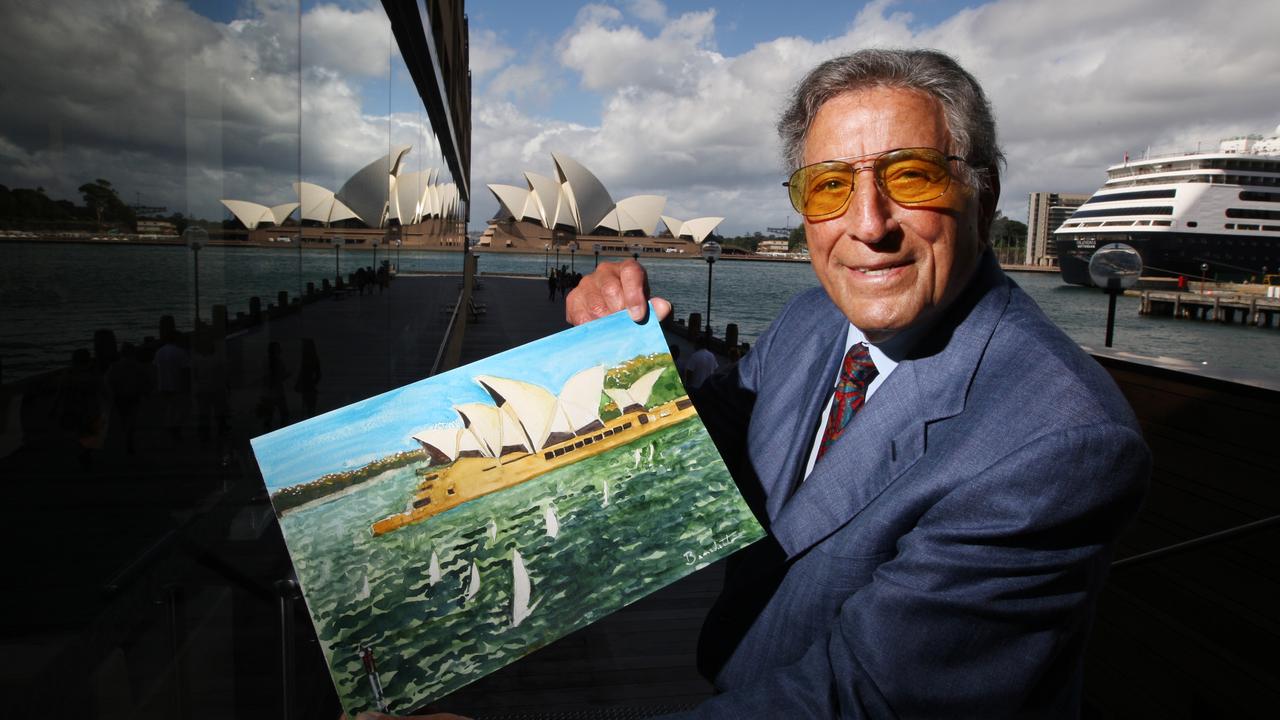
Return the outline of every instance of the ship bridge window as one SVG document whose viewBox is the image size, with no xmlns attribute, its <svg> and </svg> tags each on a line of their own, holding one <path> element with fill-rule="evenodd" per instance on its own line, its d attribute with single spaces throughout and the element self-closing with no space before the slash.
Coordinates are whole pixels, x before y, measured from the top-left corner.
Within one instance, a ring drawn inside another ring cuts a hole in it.
<svg viewBox="0 0 1280 720">
<path fill-rule="evenodd" d="M 1131 207 L 1078 210 L 1073 214 L 1072 219 L 1076 219 L 1088 217 L 1111 217 L 1129 215 L 1173 215 L 1173 206 L 1137 206 Z"/>
<path fill-rule="evenodd" d="M 1228 208 L 1225 212 L 1226 216 L 1232 218 L 1260 219 L 1271 220 L 1280 220 L 1280 211 L 1263 210 L 1240 208 Z"/>
<path fill-rule="evenodd" d="M 1280 202 L 1280 193 L 1253 191 L 1241 191 L 1238 198 L 1243 201 L 1278 202 Z"/>
<path fill-rule="evenodd" d="M 1105 195 L 1095 195 L 1088 199 L 1084 204 L 1118 201 L 1166 198 L 1174 198 L 1176 190 L 1172 188 L 1167 189 L 1149 190 L 1117 193 Z"/>
<path fill-rule="evenodd" d="M 1168 220 L 1156 220 L 1152 221 L 1152 226 L 1171 226 L 1173 221 Z"/>
<path fill-rule="evenodd" d="M 1198 226 L 1198 222 L 1196 221 L 1188 221 L 1186 224 L 1187 227 L 1196 227 Z"/>
<path fill-rule="evenodd" d="M 1280 226 L 1272 225 L 1264 225 L 1261 230 L 1275 232 L 1280 232 Z"/>
</svg>

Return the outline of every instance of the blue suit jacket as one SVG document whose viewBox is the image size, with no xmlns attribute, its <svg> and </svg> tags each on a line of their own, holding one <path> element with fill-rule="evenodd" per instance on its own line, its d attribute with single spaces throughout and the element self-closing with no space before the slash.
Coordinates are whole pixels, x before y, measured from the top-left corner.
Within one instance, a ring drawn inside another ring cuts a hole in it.
<svg viewBox="0 0 1280 720">
<path fill-rule="evenodd" d="M 708 617 L 700 643 L 700 665 L 722 693 L 697 709 L 698 717 L 936 717 L 1079 716 L 1083 647 L 1116 537 L 1136 512 L 1149 475 L 1150 457 L 1130 408 L 1106 372 L 1053 325 L 987 254 L 967 289 L 912 353 L 890 375 L 803 482 L 800 477 L 842 354 L 847 320 L 820 288 L 797 296 L 737 366 L 713 377 L 693 399 L 769 537 L 731 558 L 722 596 Z"/>
</svg>

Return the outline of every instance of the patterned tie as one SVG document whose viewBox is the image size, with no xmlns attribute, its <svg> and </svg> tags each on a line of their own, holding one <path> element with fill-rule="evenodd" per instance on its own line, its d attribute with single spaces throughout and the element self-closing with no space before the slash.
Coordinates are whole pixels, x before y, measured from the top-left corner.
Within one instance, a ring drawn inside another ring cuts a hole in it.
<svg viewBox="0 0 1280 720">
<path fill-rule="evenodd" d="M 867 387 L 876 377 L 878 372 L 871 359 L 865 343 L 858 343 L 849 348 L 844 358 L 829 415 L 818 452 L 818 458 L 822 457 L 829 448 L 840 436 L 844 429 L 863 405 Z"/>
</svg>

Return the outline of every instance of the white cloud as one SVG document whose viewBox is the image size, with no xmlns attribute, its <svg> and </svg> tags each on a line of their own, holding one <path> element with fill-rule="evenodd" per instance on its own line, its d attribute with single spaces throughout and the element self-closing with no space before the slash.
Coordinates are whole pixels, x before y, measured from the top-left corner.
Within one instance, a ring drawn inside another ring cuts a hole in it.
<svg viewBox="0 0 1280 720">
<path fill-rule="evenodd" d="M 385 13 L 380 6 L 371 6 L 363 10 L 351 11 L 332 5 L 318 5 L 303 14 L 301 21 L 302 43 L 302 60 L 305 65 L 327 68 L 349 76 L 382 77 L 389 72 L 389 60 L 396 48 Z"/>
<path fill-rule="evenodd" d="M 503 44 L 496 33 L 490 29 L 472 30 L 470 37 L 469 47 L 470 59 L 470 66 L 473 77 L 477 80 L 485 78 L 510 62 L 515 55 L 515 50 Z"/>
<path fill-rule="evenodd" d="M 789 36 L 767 40 L 734 57 L 715 51 L 715 12 L 681 14 L 652 31 L 628 23 L 614 7 L 587 5 L 561 40 L 559 59 L 585 89 L 600 97 L 599 123 L 562 135 L 563 124 L 528 115 L 504 129 L 503 147 L 532 146 L 569 152 L 597 173 L 617 197 L 646 191 L 667 195 L 673 213 L 725 215 L 724 232 L 745 232 L 784 224 L 791 211 L 778 183 L 783 175 L 773 125 L 787 95 L 803 71 L 832 56 L 865 47 L 935 47 L 953 55 L 982 82 L 992 100 L 1008 160 L 1001 207 L 1011 217 L 1024 218 L 1029 191 L 1091 192 L 1102 183 L 1107 165 L 1147 150 L 1192 148 L 1243 132 L 1271 132 L 1280 121 L 1280 46 L 1271 38 L 1280 23 L 1280 3 L 1258 0 L 1234 4 L 1229 12 L 1211 4 L 1138 0 L 1075 3 L 1068 12 L 1051 0 L 1004 0 L 961 11 L 933 27 L 924 27 L 908 14 L 895 12 L 891 2 L 876 0 L 845 21 L 834 15 L 830 26 L 847 28 L 840 36 L 821 41 Z M 475 182 L 519 182 L 518 156 L 505 154 L 501 163 L 477 165 Z M 475 155 L 479 164 L 491 154 L 477 130 Z M 550 164 L 545 154 L 532 162 Z M 631 16 L 643 17 L 632 3 Z"/>
<path fill-rule="evenodd" d="M 642 20 L 656 24 L 662 24 L 667 22 L 667 7 L 659 0 L 630 0 L 626 3 L 629 13 Z"/>
</svg>

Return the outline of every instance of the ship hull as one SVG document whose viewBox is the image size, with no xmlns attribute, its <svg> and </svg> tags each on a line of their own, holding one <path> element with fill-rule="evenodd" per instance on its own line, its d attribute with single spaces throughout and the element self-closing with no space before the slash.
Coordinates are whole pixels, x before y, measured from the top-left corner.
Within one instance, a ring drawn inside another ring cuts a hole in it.
<svg viewBox="0 0 1280 720">
<path fill-rule="evenodd" d="M 1245 281 L 1280 268 L 1280 238 L 1239 236 L 1222 234 L 1169 232 L 1149 233 L 1128 232 L 1111 234 L 1092 232 L 1086 237 L 1068 235 L 1057 238 L 1057 248 L 1062 280 L 1069 284 L 1093 286 L 1087 270 L 1089 259 L 1097 249 L 1111 243 L 1122 243 L 1132 246 L 1142 256 L 1144 277 L 1184 277 L 1195 279 L 1204 276 L 1211 280 L 1232 281 Z M 1201 267 L 1208 264 L 1207 272 Z"/>
</svg>

